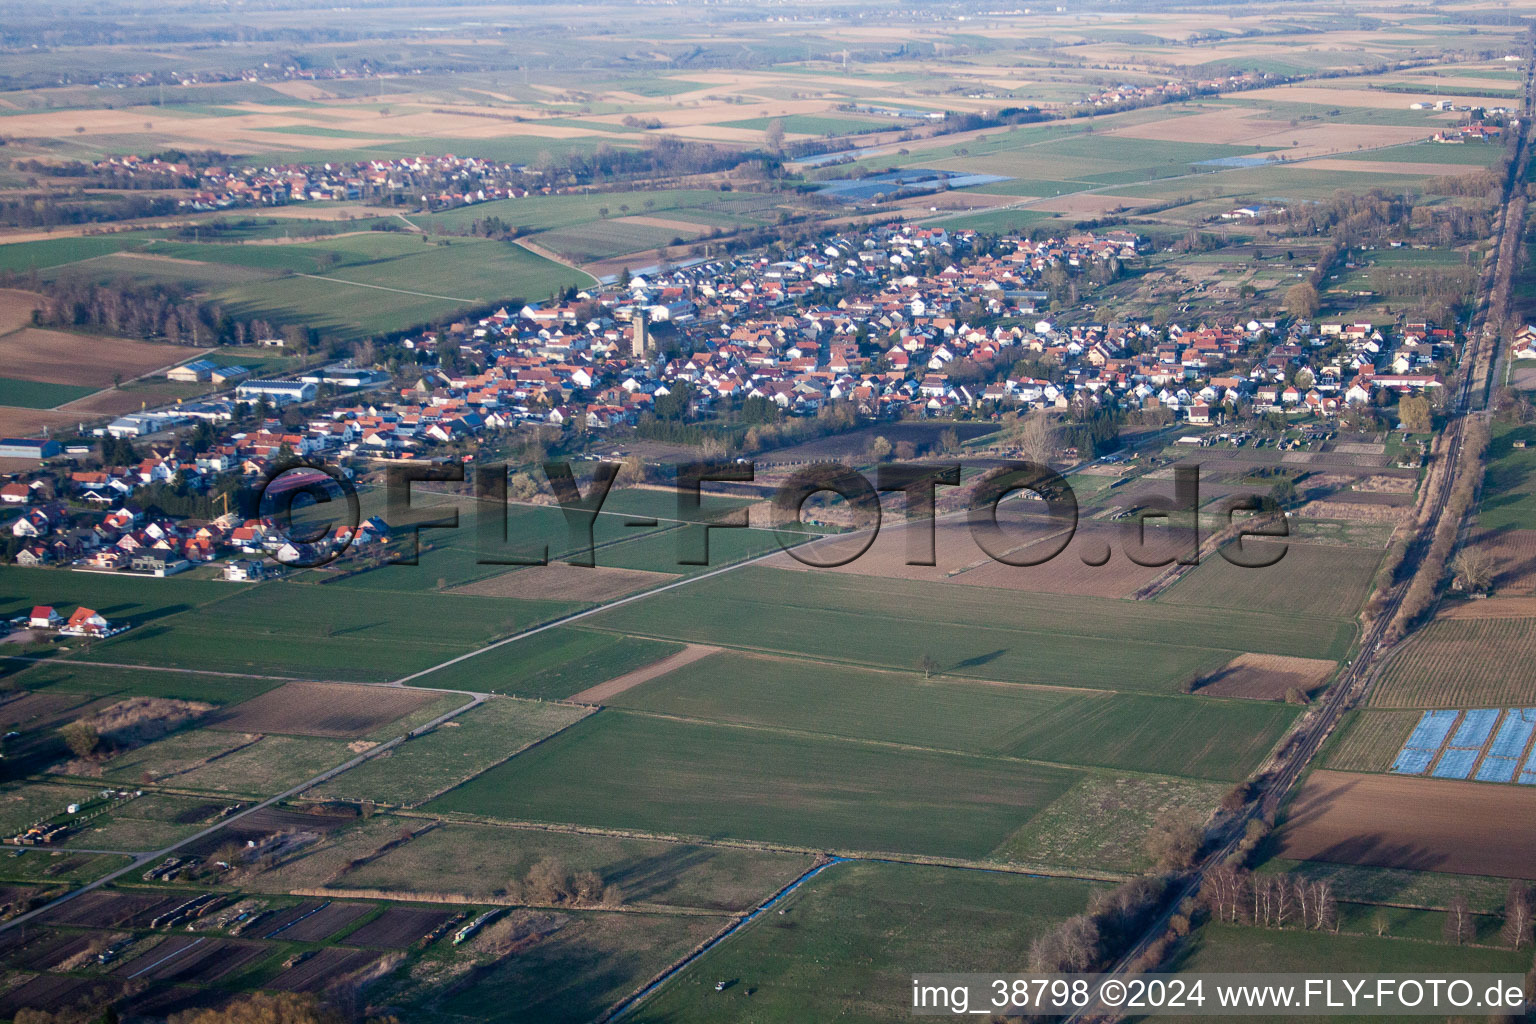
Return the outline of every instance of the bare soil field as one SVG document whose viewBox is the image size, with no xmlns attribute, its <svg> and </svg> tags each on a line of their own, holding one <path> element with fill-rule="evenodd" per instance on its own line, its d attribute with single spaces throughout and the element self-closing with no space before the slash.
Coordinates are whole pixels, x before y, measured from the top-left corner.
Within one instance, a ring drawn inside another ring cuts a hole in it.
<svg viewBox="0 0 1536 1024">
<path fill-rule="evenodd" d="M 74 422 L 108 416 L 117 416 L 140 410 L 146 404 L 151 408 L 174 401 L 180 395 L 171 387 L 136 387 L 130 390 L 121 390 L 110 387 L 56 407 L 52 412 L 69 417 Z"/>
<path fill-rule="evenodd" d="M 1292 161 L 1367 148 L 1385 147 L 1429 137 L 1435 128 L 1427 124 L 1422 127 L 1333 123 L 1293 126 L 1286 121 L 1263 118 L 1260 111 L 1227 109 L 1185 116 L 1174 116 L 1118 128 L 1112 133 L 1124 137 L 1163 141 L 1188 141 L 1194 139 L 1215 143 L 1250 145 L 1269 150 L 1280 150 L 1288 161 Z M 1278 90 L 1255 90 L 1243 94 L 1249 97 L 1272 94 Z M 1310 102 L 1304 98 L 1277 97 L 1296 102 Z M 1335 100 L 1342 105 L 1369 105 Z"/>
<path fill-rule="evenodd" d="M 1504 530 L 1500 531 L 1484 531 L 1477 536 L 1473 542 L 1477 549 L 1493 557 L 1495 575 L 1492 583 L 1496 594 L 1536 595 L 1536 530 Z"/>
<path fill-rule="evenodd" d="M 988 556 L 976 543 L 964 519 L 952 517 L 944 520 L 891 523 L 882 527 L 867 551 L 845 565 L 812 569 L 818 572 L 833 571 L 888 578 L 943 581 L 989 560 Z M 867 532 L 830 536 L 795 549 L 795 555 L 785 552 L 768 559 L 766 564 L 777 568 L 808 569 L 796 556 L 818 563 L 828 563 L 849 557 L 868 541 Z M 1024 547 L 1062 530 L 1040 518 L 1029 522 L 1005 521 L 1010 548 Z M 908 565 L 909 543 L 916 544 L 920 551 L 925 550 L 924 534 L 933 530 L 935 566 Z"/>
<path fill-rule="evenodd" d="M 1066 548 L 1053 558 L 1035 566 L 1014 566 L 990 560 L 954 577 L 954 582 L 975 586 L 987 586 L 1038 593 L 1053 593 L 1108 597 L 1127 597 L 1156 579 L 1167 570 L 1168 566 L 1142 566 L 1125 555 L 1123 532 L 1117 524 L 1081 523 Z M 1149 531 L 1145 553 L 1138 554 L 1144 561 L 1172 557 L 1190 550 L 1189 542 L 1174 536 L 1174 531 Z M 1048 552 L 1060 539 L 1044 538 L 1016 552 L 1016 557 L 1032 557 Z"/>
<path fill-rule="evenodd" d="M 0 406 L 0 436 L 15 437 L 35 436 L 44 426 L 51 429 L 61 426 L 75 426 L 82 417 L 65 412 L 18 407 Z M 37 460 L 9 460 L 4 460 L 6 472 L 18 469 L 36 469 Z"/>
<path fill-rule="evenodd" d="M 1536 618 L 1536 596 L 1521 596 L 1517 597 L 1496 597 L 1480 600 L 1464 601 L 1446 604 L 1437 612 L 1437 617 L 1450 620 L 1487 619 L 1515 619 Z"/>
<path fill-rule="evenodd" d="M 1308 694 L 1327 679 L 1335 669 L 1335 663 L 1326 660 L 1245 653 L 1238 656 L 1217 672 L 1196 682 L 1194 691 L 1202 695 L 1270 700 L 1283 700 L 1287 692 L 1294 687 Z"/>
<path fill-rule="evenodd" d="M 589 704 L 600 704 L 634 687 L 716 653 L 720 649 L 709 645 L 689 644 L 680 652 L 644 667 L 611 679 L 566 698 L 569 702 Z"/>
<path fill-rule="evenodd" d="M 376 905 L 368 903 L 350 903 L 334 902 L 300 919 L 279 933 L 279 937 L 287 941 L 321 941 L 372 911 Z"/>
<path fill-rule="evenodd" d="M 380 954 L 369 950 L 348 950 L 336 947 L 319 950 L 315 955 L 292 967 L 285 970 L 265 986 L 279 991 L 316 992 L 324 990 L 344 976 L 360 971 L 378 959 Z"/>
<path fill-rule="evenodd" d="M 1151 199 L 1092 193 L 1073 193 L 1066 195 L 1047 198 L 1028 204 L 1030 210 L 1075 214 L 1098 214 L 1132 208 L 1151 203 Z"/>
<path fill-rule="evenodd" d="M 270 954 L 273 947 L 260 943 L 216 938 L 173 935 L 117 969 L 114 974 L 122 979 L 149 982 L 191 981 L 204 982 L 216 980 Z"/>
<path fill-rule="evenodd" d="M 1302 162 L 1295 165 L 1298 169 L 1325 171 L 1343 171 L 1374 174 L 1393 174 L 1434 176 L 1458 173 L 1458 169 L 1467 165 L 1446 164 L 1422 162 L 1333 159 L 1324 158 Z"/>
<path fill-rule="evenodd" d="M 404 948 L 426 935 L 453 916 L 453 911 L 399 906 L 392 906 L 381 915 L 350 934 L 345 940 L 347 945 L 393 949 Z"/>
<path fill-rule="evenodd" d="M 1279 834 L 1280 857 L 1407 869 L 1536 879 L 1536 831 L 1529 824 L 1536 816 L 1536 787 L 1508 786 L 1397 776 L 1315 771 L 1304 783 Z"/>
<path fill-rule="evenodd" d="M 366 733 L 394 721 L 436 699 L 436 695 L 428 692 L 363 685 L 301 682 L 289 683 L 216 714 L 207 727 L 226 731 L 348 738 Z"/>
<path fill-rule="evenodd" d="M 113 979 L 49 974 L 35 976 L 0 996 L 0 1016 L 10 1019 L 25 1007 L 50 1012 L 86 1000 L 94 1005 L 109 1002 L 123 990 L 122 983 Z"/>
<path fill-rule="evenodd" d="M 1297 515 L 1311 518 L 1392 523 L 1404 522 L 1411 514 L 1411 508 L 1403 506 L 1365 502 L 1320 500 L 1308 502 L 1297 511 Z"/>
<path fill-rule="evenodd" d="M 1469 95 L 1436 94 L 1428 92 L 1417 94 L 1320 86 L 1296 85 L 1249 90 L 1234 95 L 1243 99 L 1272 101 L 1286 103 L 1319 104 L 1331 107 L 1362 107 L 1386 109 L 1407 109 L 1412 102 L 1432 103 L 1438 100 L 1449 100 L 1453 103 L 1479 106 L 1496 105 L 1507 101 Z M 1390 143 L 1376 142 L 1371 145 L 1386 145 Z M 1425 131 L 1425 138 L 1432 132 Z M 1367 126 L 1349 126 L 1358 128 Z"/>
<path fill-rule="evenodd" d="M 37 293 L 14 289 L 0 289 L 0 335 L 31 325 L 31 313 L 40 304 L 40 297 Z"/>
<path fill-rule="evenodd" d="M 98 890 L 83 895 L 57 908 L 45 916 L 49 923 L 104 928 L 128 924 L 136 925 L 143 924 L 160 912 L 193 897 L 196 893 L 173 896 Z"/>
<path fill-rule="evenodd" d="M 31 692 L 0 704 L 0 726 L 6 731 L 40 726 L 50 719 L 59 717 L 61 713 L 82 703 L 83 698 L 77 695 L 47 692 Z"/>
<path fill-rule="evenodd" d="M 0 338 L 0 366 L 4 366 L 8 377 L 54 383 L 105 388 L 113 386 L 115 374 L 127 379 L 172 365 L 197 354 L 198 350 L 189 347 L 157 344 L 130 339 L 70 333 L 28 327 Z"/>
<path fill-rule="evenodd" d="M 560 562 L 512 570 L 453 588 L 448 592 L 476 596 L 600 603 L 665 583 L 676 578 L 675 574 L 599 566 L 588 568 Z"/>
</svg>

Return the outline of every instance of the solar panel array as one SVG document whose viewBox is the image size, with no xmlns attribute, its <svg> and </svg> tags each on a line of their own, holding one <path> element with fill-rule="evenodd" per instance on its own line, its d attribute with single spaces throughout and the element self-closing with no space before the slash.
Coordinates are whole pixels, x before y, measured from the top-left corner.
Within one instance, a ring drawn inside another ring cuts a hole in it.
<svg viewBox="0 0 1536 1024">
<path fill-rule="evenodd" d="M 1435 710 L 1425 712 L 1393 762 L 1391 771 L 1398 774 L 1423 775 L 1446 779 L 1475 779 L 1479 781 L 1536 785 L 1536 744 L 1531 743 L 1536 731 L 1536 708 L 1514 709 Z"/>
<path fill-rule="evenodd" d="M 1402 774 L 1423 774 L 1430 766 L 1460 715 L 1458 711 L 1426 711 L 1397 756 L 1391 771 Z"/>
</svg>

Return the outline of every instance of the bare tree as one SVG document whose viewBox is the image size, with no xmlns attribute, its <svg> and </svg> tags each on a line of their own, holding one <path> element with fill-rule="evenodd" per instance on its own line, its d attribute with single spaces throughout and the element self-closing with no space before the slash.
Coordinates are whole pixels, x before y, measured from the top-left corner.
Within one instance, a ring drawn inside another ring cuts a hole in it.
<svg viewBox="0 0 1536 1024">
<path fill-rule="evenodd" d="M 1146 851 L 1163 871 L 1179 871 L 1188 868 L 1204 841 L 1203 832 L 1199 827 L 1176 815 L 1165 814 L 1158 818 L 1146 837 Z"/>
<path fill-rule="evenodd" d="M 1532 941 L 1532 901 L 1530 888 L 1524 881 L 1513 880 L 1510 884 L 1506 900 L 1502 936 L 1514 948 L 1518 949 L 1525 943 Z"/>
<path fill-rule="evenodd" d="M 1443 934 L 1446 940 L 1461 945 L 1472 939 L 1475 933 L 1472 916 L 1468 902 L 1464 895 L 1458 894 L 1449 901 L 1443 926 Z"/>
<path fill-rule="evenodd" d="M 936 659 L 928 654 L 924 654 L 918 659 L 917 666 L 918 670 L 922 671 L 925 679 L 930 678 L 934 672 L 938 671 L 940 666 Z"/>
<path fill-rule="evenodd" d="M 1318 930 L 1337 930 L 1338 926 L 1337 900 L 1331 884 L 1325 881 L 1319 881 L 1312 884 L 1313 927 Z"/>
<path fill-rule="evenodd" d="M 1492 587 L 1494 576 L 1494 559 L 1487 550 L 1477 547 L 1466 547 L 1453 560 L 1452 567 L 1456 580 L 1463 589 L 1470 593 L 1484 593 Z"/>
<path fill-rule="evenodd" d="M 1045 412 L 1039 411 L 1030 414 L 1024 421 L 1018 436 L 1018 447 L 1026 460 L 1042 465 L 1048 465 L 1050 460 L 1056 455 L 1058 448 L 1056 434 Z"/>
</svg>

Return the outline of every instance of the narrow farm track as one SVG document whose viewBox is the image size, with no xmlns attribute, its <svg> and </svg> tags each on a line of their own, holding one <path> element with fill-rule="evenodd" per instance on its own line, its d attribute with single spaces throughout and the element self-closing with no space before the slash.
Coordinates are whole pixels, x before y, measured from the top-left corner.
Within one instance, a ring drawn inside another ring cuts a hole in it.
<svg viewBox="0 0 1536 1024">
<path fill-rule="evenodd" d="M 1224 863 L 1241 842 L 1247 822 L 1275 815 L 1344 713 L 1367 695 L 1380 669 L 1405 641 L 1388 642 L 1389 629 L 1402 606 L 1413 574 L 1408 572 L 1400 583 L 1389 584 L 1382 610 L 1363 639 L 1359 654 L 1324 696 L 1322 707 L 1299 727 L 1282 762 L 1267 778 L 1260 777 L 1261 796 L 1224 825 L 1222 841 L 1179 880 L 1165 910 L 1108 971 L 1111 976 L 1124 977 L 1132 965 L 1166 929 L 1182 900 L 1197 896 L 1208 872 Z M 1485 416 L 1481 411 L 1499 343 L 1498 323 L 1504 312 L 1485 299 L 1469 327 L 1445 434 L 1445 462 L 1427 506 L 1429 510 L 1404 560 L 1404 566 L 1418 567 L 1428 550 L 1455 485 L 1468 421 Z M 1509 223 L 1512 211 L 1521 208 L 1516 193 L 1523 185 L 1525 165 L 1530 158 L 1530 114 L 1536 107 L 1536 50 L 1527 42 L 1521 130 L 1505 183 L 1499 226 L 1493 249 L 1496 255 L 1487 282 L 1491 287 L 1510 269 L 1504 261 L 1518 259 L 1518 245 L 1505 244 L 1509 238 L 1519 239 L 1525 225 Z M 1081 1011 L 1066 1019 L 1071 1024 L 1096 1019 L 1091 1012 Z"/>
</svg>

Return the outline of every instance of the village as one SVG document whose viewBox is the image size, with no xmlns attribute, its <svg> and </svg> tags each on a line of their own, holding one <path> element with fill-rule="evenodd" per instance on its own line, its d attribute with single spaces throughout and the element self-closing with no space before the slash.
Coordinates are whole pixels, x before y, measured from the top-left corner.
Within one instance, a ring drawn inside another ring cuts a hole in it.
<svg viewBox="0 0 1536 1024">
<path fill-rule="evenodd" d="M 121 416 L 96 430 L 96 443 L 40 437 L 0 440 L 0 456 L 38 460 L 39 467 L 0 484 L 0 508 L 16 510 L 2 528 L 14 563 L 163 576 L 217 561 L 226 580 L 252 580 L 304 554 L 268 520 L 242 518 L 228 495 L 293 456 L 362 467 L 397 460 L 443 461 L 537 427 L 602 445 L 627 436 L 665 436 L 664 425 L 724 423 L 753 401 L 762 416 L 795 422 L 834 406 L 851 411 L 850 423 L 911 419 L 990 419 L 1037 411 L 1078 419 L 1103 409 L 1198 427 L 1270 417 L 1325 421 L 1392 405 L 1405 395 L 1437 396 L 1459 340 L 1455 329 L 1423 321 L 1389 324 L 1264 317 L 1223 325 L 1132 322 L 1058 324 L 1040 308 L 1117 278 L 1147 252 L 1144 240 L 1125 230 L 1032 240 L 904 225 L 833 237 L 777 260 L 758 254 L 630 276 L 550 302 L 536 302 L 401 339 L 390 371 L 344 361 L 274 379 L 256 379 L 202 356 L 167 371 L 169 378 L 226 388 L 207 397 Z M 206 517 L 173 516 L 142 497 L 167 491 L 208 504 Z M 389 526 L 376 519 L 364 522 L 349 547 L 361 552 L 388 539 Z M 1526 327 L 1515 340 L 1516 358 L 1534 349 L 1536 330 Z"/>
</svg>

